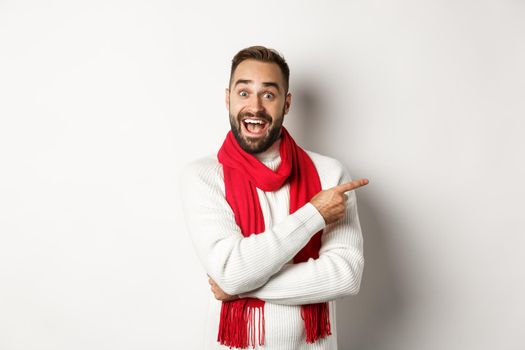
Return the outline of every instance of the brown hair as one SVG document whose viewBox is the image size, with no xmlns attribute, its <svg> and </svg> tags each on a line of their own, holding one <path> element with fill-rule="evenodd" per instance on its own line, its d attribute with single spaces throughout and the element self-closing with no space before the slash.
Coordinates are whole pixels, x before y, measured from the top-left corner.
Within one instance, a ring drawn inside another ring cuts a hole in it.
<svg viewBox="0 0 525 350">
<path fill-rule="evenodd" d="M 233 57 L 230 75 L 230 80 L 229 85 L 231 88 L 232 78 L 235 70 L 240 63 L 245 60 L 250 59 L 254 59 L 258 61 L 264 62 L 273 63 L 277 64 L 280 68 L 284 78 L 285 84 L 284 90 L 286 94 L 288 92 L 289 84 L 289 79 L 290 71 L 288 65 L 285 60 L 283 56 L 279 54 L 276 50 L 264 47 L 265 46 L 251 46 L 240 51 Z"/>
</svg>

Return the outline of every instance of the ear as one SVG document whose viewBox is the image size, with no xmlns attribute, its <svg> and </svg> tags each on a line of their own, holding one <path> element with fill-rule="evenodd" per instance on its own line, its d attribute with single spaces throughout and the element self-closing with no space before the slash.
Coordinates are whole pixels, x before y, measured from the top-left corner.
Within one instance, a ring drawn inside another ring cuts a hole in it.
<svg viewBox="0 0 525 350">
<path fill-rule="evenodd" d="M 226 88 L 225 91 L 225 102 L 226 108 L 229 112 L 230 93 L 229 88 Z"/>
<path fill-rule="evenodd" d="M 291 106 L 292 97 L 291 93 L 288 92 L 285 98 L 284 113 L 285 114 L 287 114 Z"/>
</svg>

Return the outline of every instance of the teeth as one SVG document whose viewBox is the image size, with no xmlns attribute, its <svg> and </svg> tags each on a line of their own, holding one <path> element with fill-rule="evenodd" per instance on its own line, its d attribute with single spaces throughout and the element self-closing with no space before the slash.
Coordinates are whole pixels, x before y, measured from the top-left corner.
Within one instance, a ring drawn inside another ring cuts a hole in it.
<svg viewBox="0 0 525 350">
<path fill-rule="evenodd" d="M 258 124 L 264 124 L 265 122 L 261 120 L 255 119 L 246 119 L 243 121 L 247 123 Z"/>
</svg>

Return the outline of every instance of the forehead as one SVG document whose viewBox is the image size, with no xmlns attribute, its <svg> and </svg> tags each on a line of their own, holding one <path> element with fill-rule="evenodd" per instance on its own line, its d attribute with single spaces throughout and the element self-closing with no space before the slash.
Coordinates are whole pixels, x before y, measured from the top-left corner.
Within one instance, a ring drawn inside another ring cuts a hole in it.
<svg viewBox="0 0 525 350">
<path fill-rule="evenodd" d="M 249 60 L 242 61 L 237 67 L 232 78 L 232 85 L 238 80 L 251 80 L 255 83 L 268 82 L 277 82 L 282 88 L 284 85 L 284 78 L 280 68 L 276 63 L 263 62 L 252 59 L 247 59 Z"/>
</svg>

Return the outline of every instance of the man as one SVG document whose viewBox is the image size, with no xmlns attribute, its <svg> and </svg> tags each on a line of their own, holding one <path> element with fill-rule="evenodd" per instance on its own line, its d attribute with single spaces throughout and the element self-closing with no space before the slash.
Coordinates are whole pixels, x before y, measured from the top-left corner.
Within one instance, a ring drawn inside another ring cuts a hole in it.
<svg viewBox="0 0 525 350">
<path fill-rule="evenodd" d="M 282 125 L 284 117 L 289 111 L 292 97 L 289 91 L 289 68 L 283 57 L 273 50 L 258 46 L 243 49 L 233 57 L 229 84 L 225 96 L 231 127 L 217 155 L 200 159 L 189 164 L 183 173 L 181 190 L 186 223 L 196 251 L 208 275 L 212 293 L 206 331 L 206 349 L 250 348 L 279 350 L 296 349 L 337 349 L 334 299 L 358 293 L 363 269 L 362 235 L 357 212 L 355 189 L 368 183 L 366 179 L 352 181 L 341 163 L 337 160 L 300 148 Z"/>
</svg>

